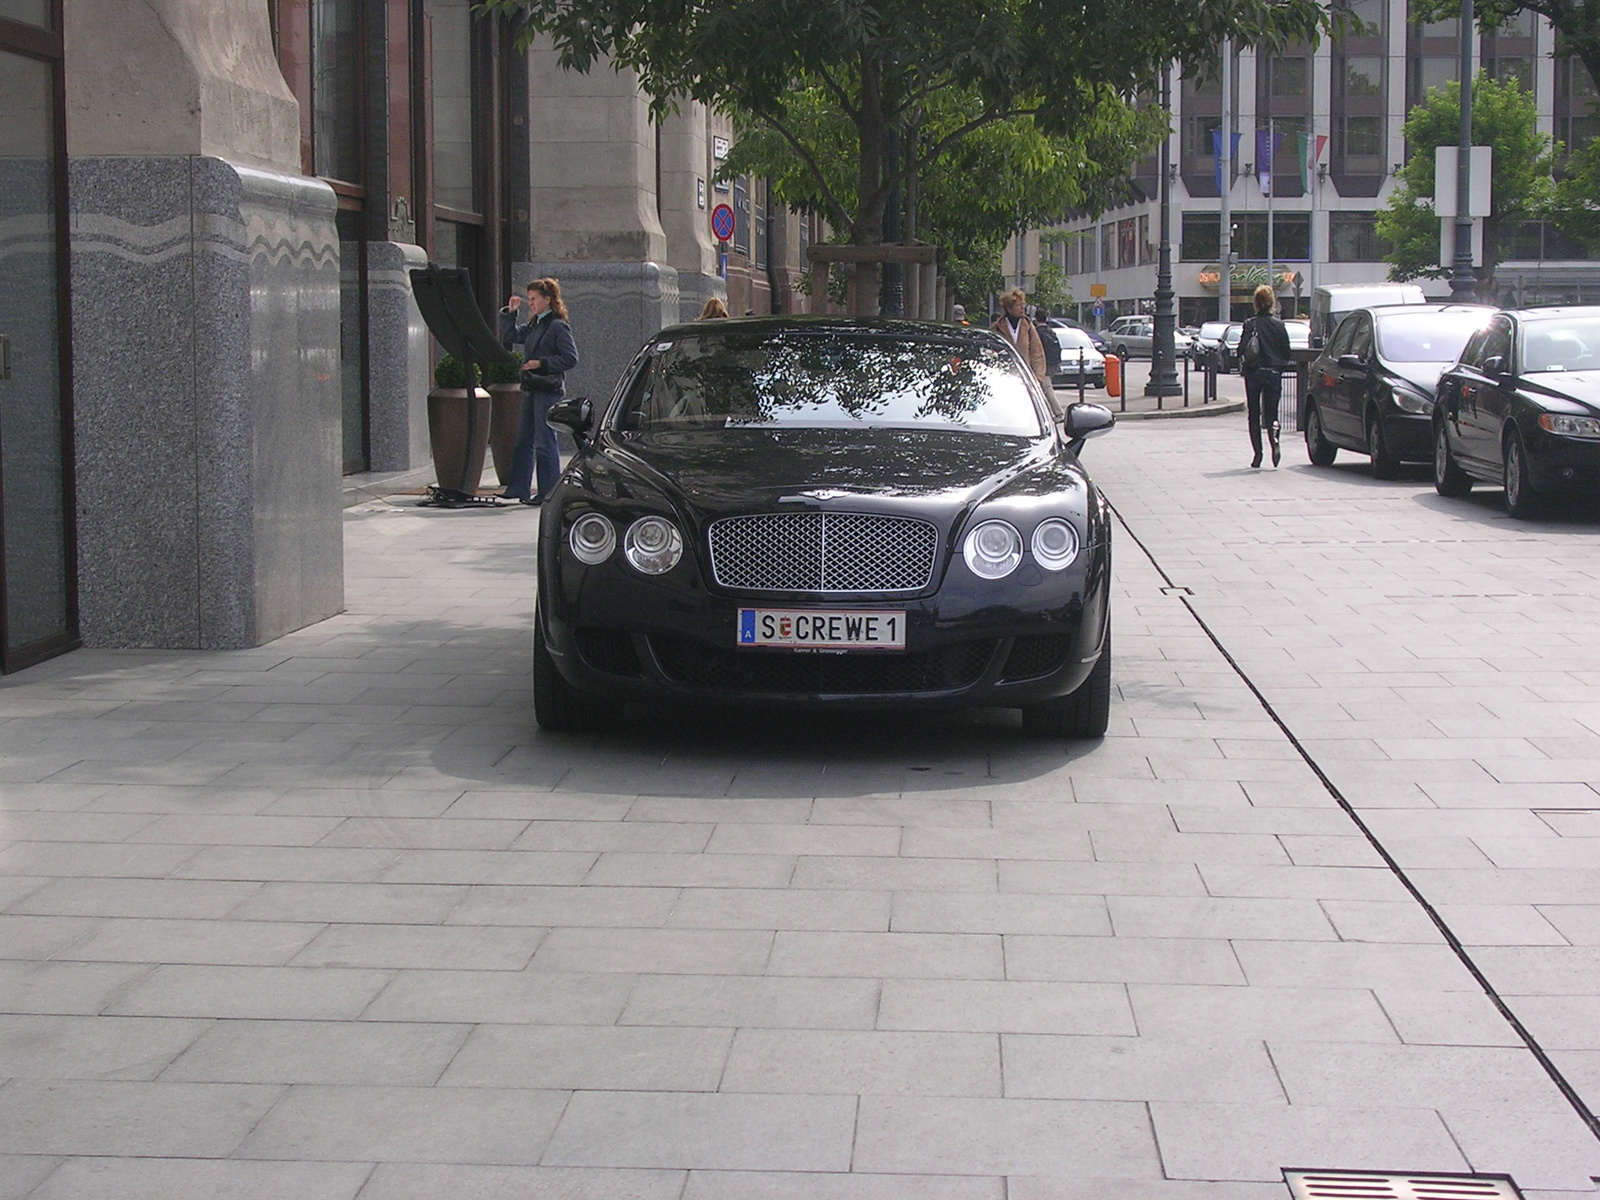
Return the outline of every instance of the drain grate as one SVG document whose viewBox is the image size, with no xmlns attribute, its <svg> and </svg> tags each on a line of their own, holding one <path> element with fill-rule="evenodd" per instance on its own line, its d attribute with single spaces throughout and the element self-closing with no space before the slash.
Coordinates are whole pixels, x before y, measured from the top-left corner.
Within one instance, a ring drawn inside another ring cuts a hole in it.
<svg viewBox="0 0 1600 1200">
<path fill-rule="evenodd" d="M 1521 1200 L 1521 1194 L 1509 1176 L 1495 1175 L 1380 1173 L 1371 1172 L 1284 1170 L 1284 1177 L 1295 1200 Z"/>
</svg>

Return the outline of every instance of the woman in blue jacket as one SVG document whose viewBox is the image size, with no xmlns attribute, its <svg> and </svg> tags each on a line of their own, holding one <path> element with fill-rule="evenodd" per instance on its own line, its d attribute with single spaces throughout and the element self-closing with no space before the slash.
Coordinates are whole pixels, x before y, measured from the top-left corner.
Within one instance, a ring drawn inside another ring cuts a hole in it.
<svg viewBox="0 0 1600 1200">
<path fill-rule="evenodd" d="M 527 318 L 520 321 L 521 296 L 512 295 L 500 315 L 501 344 L 519 351 L 523 360 L 521 379 L 524 400 L 509 478 L 504 481 L 503 498 L 514 499 L 531 506 L 541 503 L 555 485 L 560 475 L 560 460 L 555 436 L 547 421 L 548 410 L 563 394 L 565 372 L 577 366 L 579 359 L 558 281 L 549 277 L 532 280 L 527 286 Z M 530 494 L 537 471 L 537 491 Z"/>
</svg>

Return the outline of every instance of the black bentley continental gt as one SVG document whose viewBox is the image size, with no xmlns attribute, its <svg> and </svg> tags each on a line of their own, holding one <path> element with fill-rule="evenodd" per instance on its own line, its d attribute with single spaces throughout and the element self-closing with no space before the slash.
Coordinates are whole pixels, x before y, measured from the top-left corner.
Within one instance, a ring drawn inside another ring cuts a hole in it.
<svg viewBox="0 0 1600 1200">
<path fill-rule="evenodd" d="M 1107 728 L 1110 690 L 1110 526 L 1106 504 L 1077 460 L 1084 439 L 1110 429 L 1115 418 L 1100 405 L 1074 405 L 1057 425 L 1049 402 L 1009 343 L 989 331 L 901 321 L 786 317 L 718 321 L 665 328 L 639 352 L 604 408 L 576 398 L 553 406 L 549 420 L 573 430 L 580 448 L 542 510 L 534 665 L 535 717 L 546 730 L 605 729 L 628 701 L 725 706 L 1020 707 L 1027 730 L 1054 736 L 1097 737 Z"/>
<path fill-rule="evenodd" d="M 1464 497 L 1478 481 L 1504 485 L 1506 510 L 1517 519 L 1537 515 L 1546 501 L 1562 493 L 1600 493 L 1600 307 L 1535 309 L 1497 313 L 1465 346 L 1457 363 L 1441 376 L 1433 417 L 1435 485 L 1441 496 Z"/>
</svg>

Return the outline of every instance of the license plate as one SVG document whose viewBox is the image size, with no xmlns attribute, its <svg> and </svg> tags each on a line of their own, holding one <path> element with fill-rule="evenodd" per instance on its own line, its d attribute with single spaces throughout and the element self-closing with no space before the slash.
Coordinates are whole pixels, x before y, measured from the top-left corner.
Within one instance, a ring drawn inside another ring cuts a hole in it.
<svg viewBox="0 0 1600 1200">
<path fill-rule="evenodd" d="M 738 615 L 737 644 L 743 646 L 765 646 L 810 649 L 861 649 L 904 650 L 906 615 L 901 611 L 873 611 L 781 610 L 741 608 Z"/>
</svg>

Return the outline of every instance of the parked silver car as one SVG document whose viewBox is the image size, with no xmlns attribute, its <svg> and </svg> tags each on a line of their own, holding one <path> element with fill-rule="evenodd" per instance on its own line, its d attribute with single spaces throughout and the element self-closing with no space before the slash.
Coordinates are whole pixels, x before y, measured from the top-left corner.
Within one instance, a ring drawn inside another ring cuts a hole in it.
<svg viewBox="0 0 1600 1200">
<path fill-rule="evenodd" d="M 1146 316 L 1130 316 L 1116 319 L 1104 335 L 1108 351 L 1115 354 L 1124 361 L 1133 358 L 1148 358 L 1152 356 L 1153 334 L 1153 318 Z M 1190 336 L 1174 331 L 1174 351 L 1179 357 L 1187 355 L 1190 351 L 1192 340 Z"/>
</svg>

